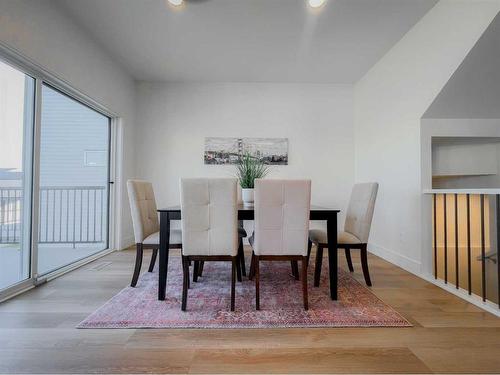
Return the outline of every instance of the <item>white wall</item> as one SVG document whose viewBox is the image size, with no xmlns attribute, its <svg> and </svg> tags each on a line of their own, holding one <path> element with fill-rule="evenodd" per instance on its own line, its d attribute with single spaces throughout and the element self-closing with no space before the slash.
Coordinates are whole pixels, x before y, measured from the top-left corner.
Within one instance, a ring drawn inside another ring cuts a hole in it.
<svg viewBox="0 0 500 375">
<path fill-rule="evenodd" d="M 486 1 L 442 0 L 421 19 L 355 86 L 355 138 L 356 142 L 355 177 L 356 181 L 373 180 L 380 182 L 377 206 L 375 212 L 370 240 L 370 250 L 415 273 L 422 272 L 422 263 L 428 264 L 427 252 L 422 249 L 422 197 L 420 145 L 420 119 L 435 98 L 500 9 L 499 1 Z"/>
<path fill-rule="evenodd" d="M 345 208 L 353 181 L 354 170 L 352 86 L 343 85 L 258 83 L 153 84 L 140 83 L 137 90 L 138 109 L 137 113 L 139 121 L 136 134 L 137 154 L 137 177 L 151 180 L 154 184 L 157 201 L 160 206 L 179 204 L 179 178 L 193 176 L 234 176 L 234 167 L 203 165 L 204 138 L 208 136 L 225 137 L 283 137 L 289 139 L 289 166 L 273 166 L 270 177 L 303 178 L 312 178 L 312 200 L 314 204 Z"/>
<path fill-rule="evenodd" d="M 26 57 L 67 82 L 76 89 L 90 97 L 118 115 L 121 119 L 119 138 L 124 141 L 119 146 L 118 161 L 123 153 L 122 163 L 117 167 L 121 179 L 117 180 L 118 201 L 122 204 L 116 216 L 118 222 L 117 247 L 127 246 L 133 240 L 131 222 L 127 197 L 121 181 L 134 174 L 133 128 L 135 119 L 134 84 L 129 75 L 98 44 L 88 37 L 86 32 L 80 28 L 50 0 L 0 0 L 0 43 L 16 50 Z"/>
</svg>

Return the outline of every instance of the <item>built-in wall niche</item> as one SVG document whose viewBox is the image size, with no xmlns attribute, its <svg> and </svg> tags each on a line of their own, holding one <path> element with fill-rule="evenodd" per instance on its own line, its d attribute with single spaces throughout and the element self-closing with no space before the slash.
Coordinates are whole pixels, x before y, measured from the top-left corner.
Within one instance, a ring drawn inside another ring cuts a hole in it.
<svg viewBox="0 0 500 375">
<path fill-rule="evenodd" d="M 458 189 L 465 188 L 500 188 L 500 175 L 499 171 L 500 161 L 500 138 L 496 137 L 432 137 L 432 182 L 433 188 L 445 188 L 449 189 L 454 188 Z"/>
</svg>

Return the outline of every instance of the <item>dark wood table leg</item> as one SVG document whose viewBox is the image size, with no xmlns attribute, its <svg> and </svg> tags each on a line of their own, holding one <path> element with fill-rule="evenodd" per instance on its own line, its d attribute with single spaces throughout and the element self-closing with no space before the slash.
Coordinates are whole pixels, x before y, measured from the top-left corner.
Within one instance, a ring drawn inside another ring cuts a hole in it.
<svg viewBox="0 0 500 375">
<path fill-rule="evenodd" d="M 330 290 L 330 295 L 332 300 L 337 300 L 338 276 L 338 263 L 337 240 L 337 213 L 335 212 L 330 215 L 327 221 L 327 227 L 328 249 L 329 268 Z"/>
<path fill-rule="evenodd" d="M 160 237 L 159 260 L 159 272 L 158 295 L 158 300 L 165 300 L 167 280 L 168 265 L 169 247 L 170 225 L 170 218 L 168 212 L 160 212 Z"/>
</svg>

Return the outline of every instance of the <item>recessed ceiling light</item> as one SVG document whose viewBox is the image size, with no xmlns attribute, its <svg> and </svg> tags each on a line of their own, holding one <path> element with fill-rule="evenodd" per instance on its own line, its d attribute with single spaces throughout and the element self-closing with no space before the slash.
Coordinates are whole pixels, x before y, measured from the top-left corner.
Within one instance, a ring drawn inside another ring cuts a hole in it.
<svg viewBox="0 0 500 375">
<path fill-rule="evenodd" d="M 318 8 L 322 6 L 326 1 L 327 0 L 308 0 L 308 4 L 313 8 Z"/>
<path fill-rule="evenodd" d="M 169 3 L 174 6 L 179 6 L 183 4 L 183 0 L 168 0 Z"/>
</svg>

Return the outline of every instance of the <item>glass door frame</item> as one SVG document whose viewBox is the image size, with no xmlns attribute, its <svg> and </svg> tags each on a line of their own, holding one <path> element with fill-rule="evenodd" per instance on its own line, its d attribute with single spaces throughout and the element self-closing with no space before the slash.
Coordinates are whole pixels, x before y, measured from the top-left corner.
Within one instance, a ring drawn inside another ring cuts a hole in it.
<svg viewBox="0 0 500 375">
<path fill-rule="evenodd" d="M 32 152 L 31 191 L 31 214 L 29 219 L 31 223 L 31 237 L 29 242 L 30 260 L 29 274 L 27 279 L 23 280 L 8 287 L 0 290 L 0 303 L 3 301 L 92 261 L 109 253 L 116 249 L 116 223 L 115 219 L 116 205 L 116 188 L 114 183 L 117 174 L 116 157 L 118 130 L 120 119 L 117 115 L 88 96 L 75 89 L 65 81 L 30 60 L 11 48 L 0 42 L 0 61 L 35 79 L 34 115 L 32 132 L 33 136 L 29 145 L 24 145 L 31 148 Z M 108 218 L 107 223 L 108 239 L 107 248 L 97 253 L 38 277 L 38 250 L 40 179 L 40 159 L 42 84 L 48 85 L 74 100 L 96 111 L 109 118 L 108 155 Z"/>
</svg>

